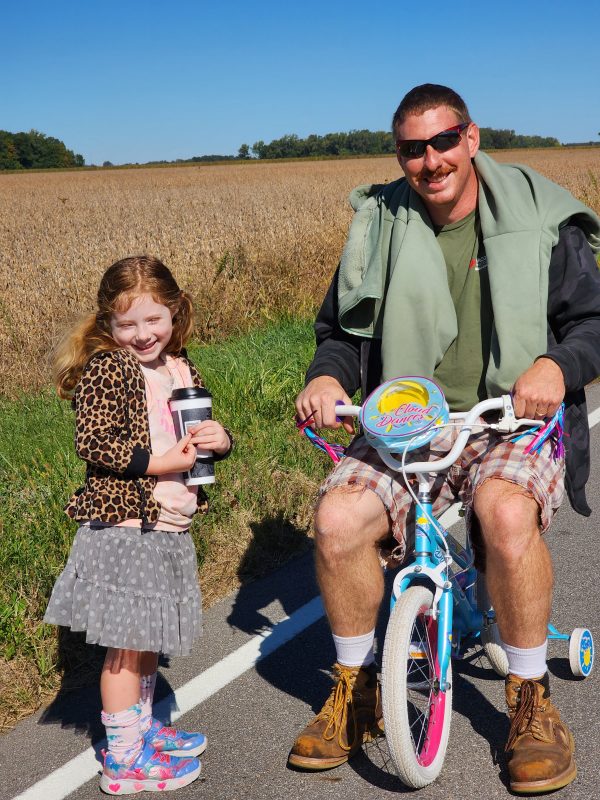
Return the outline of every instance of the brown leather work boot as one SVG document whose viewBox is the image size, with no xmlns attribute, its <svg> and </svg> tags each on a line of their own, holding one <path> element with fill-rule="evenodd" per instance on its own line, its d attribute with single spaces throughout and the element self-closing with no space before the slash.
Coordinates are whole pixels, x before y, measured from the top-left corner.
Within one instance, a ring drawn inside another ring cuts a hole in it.
<svg viewBox="0 0 600 800">
<path fill-rule="evenodd" d="M 363 667 L 347 667 L 336 663 L 333 668 L 334 674 L 334 686 L 322 709 L 297 738 L 288 757 L 288 764 L 305 769 L 314 770 L 330 769 L 344 763 L 359 750 L 362 744 L 383 733 L 383 724 L 380 691 L 375 666 Z"/>
<path fill-rule="evenodd" d="M 577 771 L 573 756 L 574 742 L 571 732 L 561 719 L 559 713 L 550 700 L 549 678 L 547 672 L 541 679 L 523 679 L 510 674 L 505 678 L 505 690 L 511 724 L 509 735 L 505 750 L 509 755 L 508 765 L 511 789 L 517 793 L 530 794 L 550 792 L 565 786 L 575 779 Z"/>
</svg>

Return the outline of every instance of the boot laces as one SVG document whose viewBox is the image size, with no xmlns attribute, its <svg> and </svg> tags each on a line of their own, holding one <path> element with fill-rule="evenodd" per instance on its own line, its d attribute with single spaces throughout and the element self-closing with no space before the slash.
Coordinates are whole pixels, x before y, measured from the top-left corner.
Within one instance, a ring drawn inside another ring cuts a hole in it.
<svg viewBox="0 0 600 800">
<path fill-rule="evenodd" d="M 354 746 L 358 733 L 358 729 L 352 696 L 353 686 L 359 670 L 336 667 L 336 683 L 329 697 L 315 720 L 328 720 L 323 733 L 323 738 L 330 742 L 337 736 L 338 745 L 345 751 L 350 751 Z M 347 727 L 349 705 L 351 710 L 352 722 L 352 736 L 346 745 L 343 740 L 343 734 Z"/>
<path fill-rule="evenodd" d="M 521 685 L 515 710 L 510 712 L 512 719 L 508 739 L 505 747 L 505 751 L 511 750 L 519 737 L 529 732 L 536 738 L 545 738 L 543 732 L 538 712 L 543 712 L 547 704 L 540 704 L 536 702 L 537 695 L 535 682 L 530 680 L 524 680 Z"/>
</svg>

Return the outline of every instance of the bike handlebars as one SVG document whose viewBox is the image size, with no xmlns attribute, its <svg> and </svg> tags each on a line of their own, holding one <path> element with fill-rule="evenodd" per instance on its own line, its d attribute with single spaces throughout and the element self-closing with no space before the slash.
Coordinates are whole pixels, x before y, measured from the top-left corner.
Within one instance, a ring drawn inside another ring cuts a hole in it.
<svg viewBox="0 0 600 800">
<path fill-rule="evenodd" d="M 486 426 L 497 431 L 511 433 L 524 426 L 533 427 L 540 427 L 545 424 L 542 420 L 522 419 L 517 419 L 515 415 L 511 395 L 502 395 L 501 397 L 484 400 L 477 404 L 469 412 L 453 412 L 449 415 L 451 420 L 463 420 L 459 434 L 452 448 L 444 458 L 431 462 L 412 462 L 404 463 L 389 452 L 382 449 L 376 449 L 385 464 L 393 470 L 403 470 L 407 473 L 415 474 L 436 473 L 447 469 L 454 464 L 463 450 L 479 417 L 486 412 L 496 410 L 502 411 L 499 421 Z M 337 405 L 336 410 L 337 417 L 352 416 L 360 416 L 362 406 L 352 405 Z"/>
</svg>

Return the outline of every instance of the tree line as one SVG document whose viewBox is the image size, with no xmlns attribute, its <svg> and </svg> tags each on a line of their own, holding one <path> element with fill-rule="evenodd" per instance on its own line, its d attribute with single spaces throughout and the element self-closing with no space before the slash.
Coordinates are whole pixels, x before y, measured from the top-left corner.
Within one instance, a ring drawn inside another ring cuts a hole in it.
<svg viewBox="0 0 600 800">
<path fill-rule="evenodd" d="M 544 137 L 536 135 L 528 135 L 516 134 L 514 130 L 505 129 L 480 128 L 480 147 L 485 150 L 494 149 L 527 148 L 554 147 L 561 146 L 559 140 L 553 137 Z"/>
<path fill-rule="evenodd" d="M 237 155 L 205 155 L 171 161 L 151 161 L 149 165 L 157 164 L 182 163 L 254 158 L 259 159 L 334 157 L 394 154 L 395 150 L 394 138 L 391 132 L 362 129 L 322 135 L 312 134 L 305 138 L 301 138 L 295 134 L 287 134 L 268 143 L 261 140 L 252 145 L 242 144 Z M 0 170 L 38 169 L 79 167 L 85 165 L 84 157 L 68 149 L 62 141 L 35 130 L 16 133 L 0 130 Z M 551 147 L 560 146 L 560 142 L 553 137 L 529 136 L 518 134 L 509 129 L 480 128 L 481 146 L 484 150 L 531 147 Z M 103 166 L 112 166 L 112 162 L 106 161 Z"/>
<path fill-rule="evenodd" d="M 8 170 L 58 168 L 64 168 L 84 166 L 85 162 L 83 156 L 75 153 L 67 148 L 63 142 L 55 138 L 34 130 L 16 133 L 0 130 L 0 170 Z"/>
<path fill-rule="evenodd" d="M 252 154 L 255 158 L 264 159 L 314 157 L 325 156 L 343 156 L 391 154 L 395 152 L 394 139 L 391 132 L 379 131 L 371 131 L 366 130 L 353 130 L 347 133 L 329 133 L 322 136 L 313 134 L 303 139 L 294 134 L 288 134 L 267 144 L 261 140 L 253 144 L 251 148 L 246 144 L 241 145 L 238 154 L 238 158 L 250 158 Z"/>
<path fill-rule="evenodd" d="M 260 159 L 294 158 L 313 157 L 394 154 L 395 150 L 395 141 L 392 132 L 363 130 L 354 130 L 347 133 L 329 133 L 322 136 L 312 134 L 305 138 L 301 138 L 294 134 L 287 134 L 268 143 L 261 140 L 252 145 L 242 144 L 238 152 L 238 159 L 248 159 L 252 157 Z M 516 134 L 514 130 L 504 129 L 480 128 L 481 149 L 496 149 L 546 147 L 561 146 L 557 138 Z"/>
<path fill-rule="evenodd" d="M 82 167 L 85 163 L 83 156 L 77 154 L 67 148 L 60 140 L 34 130 L 28 132 L 12 133 L 8 131 L 0 131 L 0 169 L 50 169 L 54 167 Z"/>
</svg>

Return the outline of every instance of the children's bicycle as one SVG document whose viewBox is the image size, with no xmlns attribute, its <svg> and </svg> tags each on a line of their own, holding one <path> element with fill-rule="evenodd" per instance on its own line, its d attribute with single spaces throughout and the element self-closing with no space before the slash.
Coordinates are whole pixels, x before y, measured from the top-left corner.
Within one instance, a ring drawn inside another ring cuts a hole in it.
<svg viewBox="0 0 600 800">
<path fill-rule="evenodd" d="M 389 380 L 373 392 L 363 406 L 338 405 L 338 417 L 359 416 L 363 433 L 388 467 L 401 473 L 415 504 L 414 558 L 395 575 L 391 600 L 391 611 L 384 644 L 382 667 L 382 700 L 386 737 L 392 759 L 402 782 L 412 788 L 422 788 L 435 780 L 442 769 L 450 731 L 452 700 L 452 657 L 459 658 L 474 644 L 480 643 L 493 669 L 501 676 L 507 675 L 508 665 L 482 575 L 477 573 L 470 541 L 463 547 L 433 516 L 430 489 L 433 475 L 450 468 L 457 461 L 474 429 L 490 428 L 497 431 L 532 437 L 527 449 L 536 453 L 551 436 L 559 452 L 562 445 L 562 408 L 550 421 L 516 419 L 510 395 L 479 402 L 470 412 L 450 413 L 440 389 L 434 382 L 416 375 Z M 578 627 L 568 636 L 549 626 L 548 638 L 569 641 L 569 664 L 574 675 L 587 678 L 593 666 L 594 648 L 590 630 Z M 428 444 L 447 424 L 460 428 L 454 445 L 445 457 L 432 462 L 406 462 L 408 452 Z M 309 426 L 308 420 L 298 424 L 311 440 L 336 461 L 343 456 L 343 447 L 325 442 Z M 500 411 L 498 423 L 483 423 L 478 419 L 489 411 Z M 418 476 L 418 494 L 411 488 L 407 475 Z"/>
</svg>

